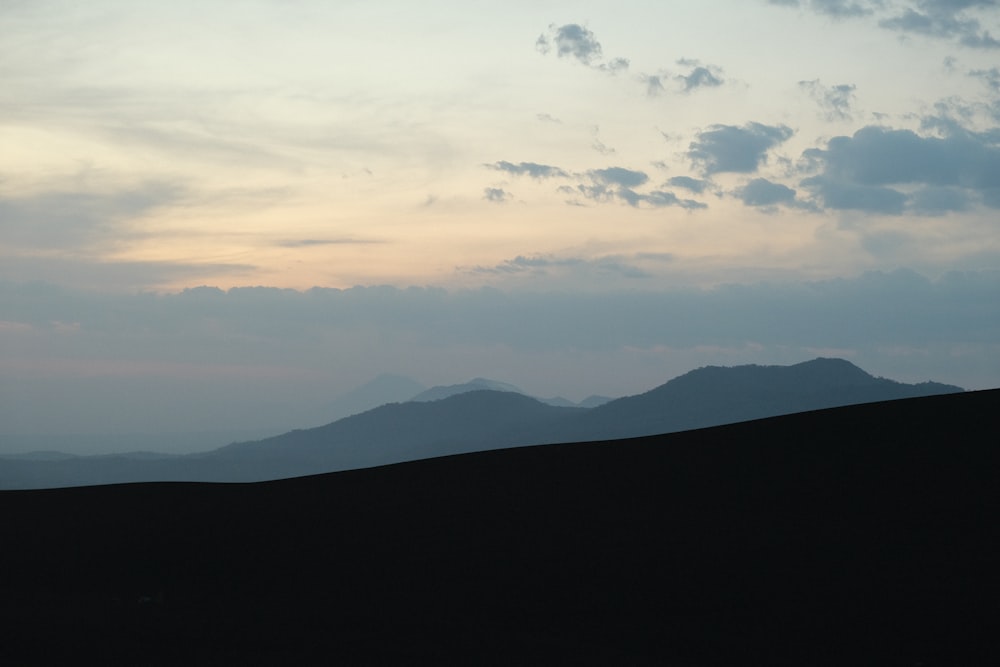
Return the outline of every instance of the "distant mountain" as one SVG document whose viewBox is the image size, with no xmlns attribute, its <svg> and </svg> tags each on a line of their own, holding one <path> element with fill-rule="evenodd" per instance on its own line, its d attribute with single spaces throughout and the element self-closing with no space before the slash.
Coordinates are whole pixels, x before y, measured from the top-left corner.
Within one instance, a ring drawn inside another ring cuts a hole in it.
<svg viewBox="0 0 1000 667">
<path fill-rule="evenodd" d="M 145 460 L 132 457 L 89 457 L 52 461 L 6 460 L 0 470 L 0 488 L 26 488 L 135 481 L 174 480 L 209 481 L 257 481 L 381 465 L 423 458 L 524 445 L 625 438 L 681 431 L 825 408 L 963 391 L 958 387 L 930 382 L 912 385 L 874 377 L 845 360 L 823 358 L 790 366 L 707 367 L 692 371 L 644 394 L 618 399 L 590 409 L 551 406 L 512 390 L 459 391 L 445 398 L 388 404 L 317 428 L 298 430 L 262 440 L 236 443 L 209 452 L 160 460 Z M 441 388 L 448 391 L 467 384 Z"/>
<path fill-rule="evenodd" d="M 547 398 L 537 398 L 540 402 L 557 407 L 583 407 L 570 400 L 560 396 Z"/>
<path fill-rule="evenodd" d="M 615 399 L 610 397 L 598 395 L 591 395 L 578 403 L 577 406 L 585 408 L 594 408 L 605 404 Z"/>
<path fill-rule="evenodd" d="M 819 358 L 789 366 L 748 365 L 732 367 L 705 367 L 691 371 L 645 393 L 608 402 L 582 415 L 571 433 L 566 434 L 569 439 L 623 438 L 687 430 L 799 412 L 856 404 L 932 395 L 962 392 L 962 387 L 931 382 L 910 385 L 872 376 L 844 359 Z"/>
<path fill-rule="evenodd" d="M 550 405 L 562 407 L 570 407 L 593 408 L 615 399 L 608 397 L 595 395 L 591 395 L 578 403 L 560 396 L 549 398 L 538 398 L 539 401 Z"/>
<path fill-rule="evenodd" d="M 381 374 L 372 380 L 338 397 L 329 403 L 312 411 L 311 422 L 318 424 L 325 424 L 390 403 L 401 402 L 409 400 L 427 389 L 424 385 L 408 377 L 391 374 Z"/>
<path fill-rule="evenodd" d="M 485 390 L 526 394 L 522 390 L 514 385 L 485 378 L 474 378 L 468 382 L 460 384 L 435 386 L 414 396 L 408 400 L 415 402 L 425 402 L 441 400 L 449 397 L 468 392 Z"/>
<path fill-rule="evenodd" d="M 420 393 L 408 400 L 419 402 L 440 400 L 463 393 L 486 390 L 492 391 L 509 392 L 530 396 L 520 388 L 511 384 L 485 378 L 474 378 L 468 382 L 460 384 L 436 386 Z M 532 397 L 541 402 L 556 407 L 573 407 L 592 408 L 612 400 L 607 397 L 593 395 L 578 403 L 560 396 L 550 398 Z"/>
<path fill-rule="evenodd" d="M 1000 539 L 1000 389 L 860 405 L 638 439 L 499 450 L 259 484 L 140 484 L 0 494 L 0 524 L 3 528 L 0 665 L 215 665 L 410 664 L 735 665 L 991 665 L 1000 657 L 997 550 Z M 399 428 L 419 425 L 414 408 L 442 407 L 443 402 L 395 406 Z M 487 397 L 453 396 L 471 410 Z M 494 394 L 513 405 L 524 397 Z"/>
<path fill-rule="evenodd" d="M 516 392 L 481 390 L 458 393 L 444 399 L 390 404 L 314 429 L 300 430 L 260 441 L 234 444 L 199 456 L 198 460 L 220 470 L 228 470 L 240 480 L 272 479 L 328 471 L 367 467 L 450 454 L 544 442 L 562 432 L 567 422 L 586 410 L 550 406 Z"/>
</svg>

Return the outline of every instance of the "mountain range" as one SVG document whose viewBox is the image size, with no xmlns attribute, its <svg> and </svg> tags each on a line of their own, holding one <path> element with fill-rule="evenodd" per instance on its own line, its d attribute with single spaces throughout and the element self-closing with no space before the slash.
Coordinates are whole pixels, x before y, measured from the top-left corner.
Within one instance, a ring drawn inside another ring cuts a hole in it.
<svg viewBox="0 0 1000 667">
<path fill-rule="evenodd" d="M 703 367 L 676 378 L 644 394 L 616 399 L 591 408 L 560 407 L 526 396 L 515 387 L 481 379 L 462 385 L 433 388 L 401 403 L 390 403 L 316 428 L 297 430 L 267 439 L 232 444 L 210 451 L 182 456 L 119 455 L 38 460 L 5 458 L 0 473 L 0 488 L 37 488 L 148 481 L 252 482 L 367 467 L 468 452 L 528 445 L 625 438 L 675 432 L 823 408 L 963 391 L 958 387 L 930 382 L 912 385 L 874 377 L 845 360 L 821 358 L 790 366 Z"/>
<path fill-rule="evenodd" d="M 4 547 L 0 552 L 0 664 L 214 665 L 227 664 L 550 664 L 716 667 L 732 665 L 989 665 L 1000 655 L 998 548 L 1000 541 L 1000 389 L 869 403 L 640 438 L 502 449 L 329 474 L 249 484 L 134 484 L 0 492 Z M 525 409 L 547 428 L 558 411 L 513 393 L 479 392 L 425 404 L 388 406 L 400 436 L 419 423 L 420 407 L 441 409 L 456 400 L 487 407 L 496 397 Z M 805 375 L 831 367 L 844 396 L 859 396 L 846 387 L 873 383 L 842 363 L 821 362 L 787 372 Z M 490 429 L 511 425 L 479 411 L 467 420 L 490 418 Z M 562 409 L 564 416 L 592 414 L 584 409 Z"/>
<path fill-rule="evenodd" d="M 468 382 L 454 385 L 444 385 L 436 386 L 421 392 L 409 399 L 410 401 L 423 402 L 445 399 L 459 394 L 482 390 L 517 393 L 528 396 L 528 394 L 516 386 L 511 384 L 485 378 L 474 378 Z M 591 395 L 579 403 L 575 403 L 562 397 L 543 398 L 533 397 L 540 402 L 557 407 L 597 407 L 614 399 L 608 397 L 596 395 Z"/>
</svg>

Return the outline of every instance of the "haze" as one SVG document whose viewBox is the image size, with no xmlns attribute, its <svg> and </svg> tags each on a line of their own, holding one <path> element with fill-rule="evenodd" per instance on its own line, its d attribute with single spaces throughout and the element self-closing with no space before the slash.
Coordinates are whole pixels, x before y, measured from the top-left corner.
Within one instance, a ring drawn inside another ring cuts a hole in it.
<svg viewBox="0 0 1000 667">
<path fill-rule="evenodd" d="M 3 2 L 0 14 L 0 453 L 6 436 L 155 434 L 166 438 L 163 450 L 192 448 L 179 434 L 274 431 L 310 426 L 299 417 L 382 373 L 404 374 L 430 387 L 482 376 L 513 383 L 538 396 L 626 395 L 646 390 L 697 366 L 795 362 L 819 356 L 843 356 L 870 372 L 906 382 L 934 380 L 974 389 L 1000 387 L 1000 5 L 993 0 L 809 0 L 583 3 L 380 2 L 39 2 Z"/>
</svg>

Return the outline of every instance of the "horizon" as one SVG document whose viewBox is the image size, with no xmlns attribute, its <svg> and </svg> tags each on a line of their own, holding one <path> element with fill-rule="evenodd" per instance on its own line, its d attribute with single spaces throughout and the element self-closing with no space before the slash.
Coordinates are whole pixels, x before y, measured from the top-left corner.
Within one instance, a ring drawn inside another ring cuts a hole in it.
<svg viewBox="0 0 1000 667">
<path fill-rule="evenodd" d="M 872 375 L 909 383 L 934 381 L 974 390 L 1000 387 L 1000 4 L 938 0 L 721 0 L 699 3 L 510 3 L 503 10 L 443 0 L 426 4 L 256 0 L 239 4 L 179 0 L 169 5 L 43 0 L 0 8 L 0 436 L 261 431 L 309 427 L 297 421 L 382 373 L 400 374 L 434 387 L 486 376 L 540 397 L 638 394 L 701 366 L 785 365 L 823 356 L 845 358 Z"/>
<path fill-rule="evenodd" d="M 392 404 L 443 400 L 455 394 L 433 399 L 417 399 L 427 392 L 495 382 L 499 387 L 462 388 L 458 393 L 483 390 L 516 393 L 543 403 L 553 400 L 567 400 L 565 396 L 541 396 L 524 391 L 521 387 L 491 378 L 477 376 L 463 382 L 427 386 L 409 377 L 391 373 L 383 373 L 335 398 L 331 406 L 338 400 L 349 399 L 382 381 L 414 383 L 413 392 L 395 399 L 371 402 L 361 409 L 344 411 L 342 404 L 338 414 L 318 423 L 260 429 L 176 432 L 48 433 L 17 434 L 0 432 L 0 457 L 36 454 L 69 454 L 73 456 L 96 456 L 139 453 L 180 454 L 205 453 L 234 443 L 258 441 L 288 434 L 292 431 L 310 430 Z M 723 366 L 710 364 L 691 369 L 650 388 L 631 394 L 612 396 L 589 394 L 573 402 L 579 404 L 587 399 L 601 398 L 608 402 L 623 398 L 637 397 L 667 385 L 674 381 L 707 369 L 782 368 L 815 364 L 822 361 L 844 362 L 875 380 L 884 380 L 909 386 L 936 384 L 965 392 L 977 390 L 929 380 L 917 383 L 900 383 L 894 379 L 869 373 L 847 360 L 835 357 L 818 357 L 790 364 L 738 364 Z"/>
</svg>

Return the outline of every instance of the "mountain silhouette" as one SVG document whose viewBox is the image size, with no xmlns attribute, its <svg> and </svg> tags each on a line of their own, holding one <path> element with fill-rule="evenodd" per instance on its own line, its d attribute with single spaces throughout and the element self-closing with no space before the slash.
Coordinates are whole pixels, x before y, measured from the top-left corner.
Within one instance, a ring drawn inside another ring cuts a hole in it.
<svg viewBox="0 0 1000 667">
<path fill-rule="evenodd" d="M 818 358 L 790 366 L 747 365 L 731 367 L 705 367 L 691 371 L 643 394 L 617 399 L 600 406 L 581 418 L 569 439 L 621 438 L 679 431 L 831 407 L 964 391 L 961 387 L 931 382 L 910 385 L 872 376 L 844 359 Z"/>
<path fill-rule="evenodd" d="M 1000 498 L 1000 389 L 862 404 L 644 438 L 498 450 L 256 484 L 135 484 L 0 493 L 0 522 L 6 536 L 0 559 L 1 664 L 215 665 L 220 664 L 539 664 L 710 666 L 745 665 L 988 665 L 1000 654 L 997 556 Z M 488 393 L 452 397 L 477 404 Z M 514 394 L 497 394 L 504 400 L 529 400 Z"/>
<path fill-rule="evenodd" d="M 5 460 L 0 473 L 0 489 L 148 481 L 194 481 L 247 482 L 323 473 L 475 451 L 538 444 L 626 438 L 681 431 L 824 408 L 962 391 L 959 387 L 933 383 L 911 385 L 874 377 L 843 359 L 818 359 L 790 366 L 707 367 L 692 371 L 644 394 L 618 399 L 590 409 L 551 406 L 517 392 L 488 390 L 462 391 L 441 399 L 390 404 L 318 427 L 298 430 L 258 441 L 235 443 L 210 452 L 149 460 L 126 456 L 84 457 L 55 461 Z"/>
<path fill-rule="evenodd" d="M 458 453 L 542 442 L 543 434 L 556 433 L 566 420 L 584 409 L 555 407 L 515 392 L 482 390 L 457 393 L 445 399 L 391 404 L 314 429 L 301 430 L 261 441 L 232 444 L 199 457 L 200 461 L 222 469 L 229 469 L 243 481 L 311 474 L 321 471 L 343 470 Z"/>
<path fill-rule="evenodd" d="M 485 378 L 474 378 L 468 382 L 454 385 L 442 385 L 433 387 L 414 396 L 408 400 L 419 402 L 425 402 L 444 399 L 458 394 L 482 390 L 518 393 L 527 396 L 531 396 L 515 385 Z M 557 407 L 581 407 L 588 408 L 598 406 L 613 399 L 607 397 L 592 395 L 580 402 L 576 403 L 560 396 L 548 398 L 532 397 L 545 404 Z"/>
<path fill-rule="evenodd" d="M 424 385 L 406 376 L 390 374 L 381 374 L 373 379 L 337 397 L 333 400 L 310 408 L 307 413 L 302 415 L 303 425 L 320 425 L 369 410 L 385 404 L 409 400 L 427 389 Z"/>
<path fill-rule="evenodd" d="M 591 395 L 578 403 L 577 406 L 585 408 L 594 408 L 614 400 L 613 398 L 600 395 Z"/>
<path fill-rule="evenodd" d="M 468 382 L 460 384 L 435 386 L 416 395 L 408 400 L 416 402 L 426 402 L 439 400 L 463 393 L 485 390 L 525 394 L 522 390 L 514 385 L 484 378 L 474 378 Z"/>
</svg>

